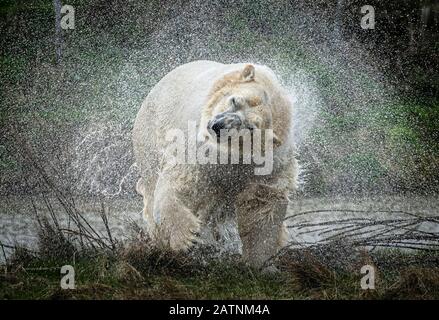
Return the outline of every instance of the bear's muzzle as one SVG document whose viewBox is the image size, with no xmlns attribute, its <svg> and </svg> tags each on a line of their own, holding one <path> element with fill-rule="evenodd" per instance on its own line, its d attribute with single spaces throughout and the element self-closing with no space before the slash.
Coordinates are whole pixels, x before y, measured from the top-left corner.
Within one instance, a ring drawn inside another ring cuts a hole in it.
<svg viewBox="0 0 439 320">
<path fill-rule="evenodd" d="M 217 114 L 213 119 L 208 122 L 207 128 L 215 133 L 218 138 L 220 135 L 221 130 L 226 130 L 235 129 L 240 130 L 243 126 L 243 122 L 239 114 L 232 112 L 222 112 L 224 113 Z"/>
</svg>

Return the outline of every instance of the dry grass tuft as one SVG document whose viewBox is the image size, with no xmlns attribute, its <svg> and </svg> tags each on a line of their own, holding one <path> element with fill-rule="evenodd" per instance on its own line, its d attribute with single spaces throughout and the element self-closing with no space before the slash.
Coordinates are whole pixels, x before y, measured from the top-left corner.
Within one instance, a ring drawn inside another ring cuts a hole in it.
<svg viewBox="0 0 439 320">
<path fill-rule="evenodd" d="M 163 247 L 159 248 L 154 246 L 148 241 L 144 241 L 132 244 L 119 252 L 119 258 L 143 275 L 155 274 L 172 275 L 190 275 L 195 273 L 200 270 L 200 265 L 186 252 L 174 252 L 169 248 Z"/>
<path fill-rule="evenodd" d="M 395 285 L 386 293 L 385 298 L 388 299 L 439 299 L 439 268 L 416 268 L 412 267 L 402 270 L 400 273 L 399 278 Z"/>
<path fill-rule="evenodd" d="M 76 249 L 75 246 L 70 239 L 68 239 L 64 233 L 58 228 L 50 223 L 46 218 L 42 218 L 40 226 L 38 230 L 38 240 L 39 256 L 42 258 L 71 259 L 75 253 Z"/>
<path fill-rule="evenodd" d="M 303 291 L 312 290 L 310 291 L 320 290 L 331 285 L 334 281 L 334 274 L 328 267 L 323 264 L 309 251 L 303 251 L 300 260 L 291 259 L 291 255 L 285 255 L 279 259 L 279 267 L 290 275 L 291 283 L 295 289 Z"/>
</svg>

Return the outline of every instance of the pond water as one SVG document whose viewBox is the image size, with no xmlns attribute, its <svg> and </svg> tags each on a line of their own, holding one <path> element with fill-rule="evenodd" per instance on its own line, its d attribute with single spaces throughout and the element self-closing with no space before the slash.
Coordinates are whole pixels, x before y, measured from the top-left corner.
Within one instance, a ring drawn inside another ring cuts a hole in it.
<svg viewBox="0 0 439 320">
<path fill-rule="evenodd" d="M 308 246 L 336 239 L 340 241 L 355 240 L 369 247 L 390 245 L 407 248 L 420 247 L 439 243 L 439 199 L 431 197 L 417 197 L 385 196 L 387 197 L 357 198 L 344 197 L 322 198 L 292 198 L 286 220 L 291 245 L 297 247 Z M 57 200 L 37 197 L 1 197 L 0 202 L 0 242 L 5 245 L 6 256 L 12 251 L 6 246 L 22 245 L 35 250 L 38 244 L 37 230 L 38 226 L 35 212 L 49 216 L 53 211 L 60 225 L 68 228 L 72 225 L 72 221 L 65 212 L 65 208 Z M 98 233 L 105 235 L 107 231 L 100 215 L 103 207 L 108 217 L 109 227 L 113 237 L 123 241 L 133 236 L 134 224 L 144 229 L 145 225 L 141 217 L 142 203 L 141 198 L 130 198 L 128 199 L 107 199 L 100 201 L 96 199 L 75 199 L 75 207 Z M 231 220 L 221 226 L 223 241 L 226 250 L 239 250 L 240 246 L 235 223 Z M 1 260 L 5 257 L 1 252 Z"/>
</svg>

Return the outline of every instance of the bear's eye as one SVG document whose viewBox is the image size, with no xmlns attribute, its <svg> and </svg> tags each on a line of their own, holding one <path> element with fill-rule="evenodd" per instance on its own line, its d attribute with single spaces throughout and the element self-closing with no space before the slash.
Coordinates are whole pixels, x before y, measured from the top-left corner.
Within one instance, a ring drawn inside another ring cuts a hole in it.
<svg viewBox="0 0 439 320">
<path fill-rule="evenodd" d="M 242 108 L 242 106 L 244 102 L 241 98 L 232 96 L 229 100 L 229 102 L 230 106 L 235 110 Z"/>
</svg>

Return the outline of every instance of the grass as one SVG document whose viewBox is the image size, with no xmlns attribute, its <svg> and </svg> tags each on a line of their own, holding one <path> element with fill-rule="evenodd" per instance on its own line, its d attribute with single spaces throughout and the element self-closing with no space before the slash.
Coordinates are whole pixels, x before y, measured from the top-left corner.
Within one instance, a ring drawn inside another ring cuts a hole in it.
<svg viewBox="0 0 439 320">
<path fill-rule="evenodd" d="M 438 254 L 403 253 L 399 251 L 380 252 L 371 256 L 365 254 L 356 261 L 336 266 L 322 262 L 322 257 L 318 252 L 322 249 L 290 250 L 281 255 L 276 261 L 279 273 L 265 273 L 247 266 L 236 256 L 226 256 L 221 258 L 210 256 L 200 248 L 194 250 L 186 254 L 177 253 L 155 248 L 145 241 L 113 251 L 87 251 L 79 253 L 75 260 L 46 255 L 42 256 L 22 249 L 16 250 L 7 265 L 2 266 L 0 278 L 0 299 L 435 299 L 439 298 L 439 280 L 437 263 L 439 258 Z M 366 258 L 378 269 L 375 290 L 363 290 L 360 286 L 360 269 Z M 63 291 L 60 286 L 60 267 L 66 264 L 74 265 L 76 289 Z"/>
</svg>

